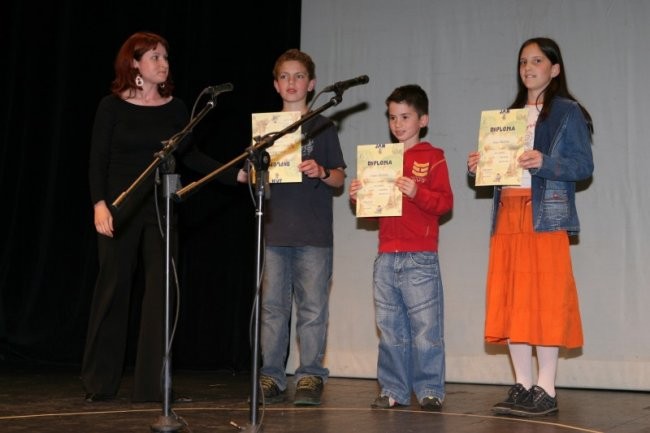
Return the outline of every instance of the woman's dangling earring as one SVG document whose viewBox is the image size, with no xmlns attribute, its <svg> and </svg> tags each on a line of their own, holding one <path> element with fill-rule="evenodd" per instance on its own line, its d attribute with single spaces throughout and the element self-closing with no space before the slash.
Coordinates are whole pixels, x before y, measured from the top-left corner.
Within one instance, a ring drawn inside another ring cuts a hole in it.
<svg viewBox="0 0 650 433">
<path fill-rule="evenodd" d="M 139 73 L 135 78 L 135 83 L 137 87 L 142 88 L 144 84 L 144 81 L 141 75 Z"/>
</svg>

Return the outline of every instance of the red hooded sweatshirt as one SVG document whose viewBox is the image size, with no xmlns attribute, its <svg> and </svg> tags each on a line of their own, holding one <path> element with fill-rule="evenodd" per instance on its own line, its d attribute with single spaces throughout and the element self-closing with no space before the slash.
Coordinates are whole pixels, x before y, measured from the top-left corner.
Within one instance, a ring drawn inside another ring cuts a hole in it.
<svg viewBox="0 0 650 433">
<path fill-rule="evenodd" d="M 443 150 L 435 147 L 427 142 L 422 142 L 415 145 L 404 152 L 403 165 L 403 175 L 412 178 L 418 186 L 416 194 L 412 199 L 405 196 L 402 199 L 402 215 L 394 217 L 379 217 L 379 253 L 434 251 L 438 251 L 439 218 L 450 211 L 453 206 L 453 195 L 450 184 L 448 169 Z"/>
</svg>

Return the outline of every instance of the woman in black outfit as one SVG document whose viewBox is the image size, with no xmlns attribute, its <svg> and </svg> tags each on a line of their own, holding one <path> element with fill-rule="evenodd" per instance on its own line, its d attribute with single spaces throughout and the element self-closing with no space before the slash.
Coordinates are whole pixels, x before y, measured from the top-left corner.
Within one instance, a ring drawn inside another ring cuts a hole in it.
<svg viewBox="0 0 650 433">
<path fill-rule="evenodd" d="M 92 301 L 82 368 L 82 377 L 88 402 L 114 399 L 118 391 L 122 375 L 127 340 L 130 304 L 134 275 L 138 262 L 142 262 L 145 280 L 134 374 L 132 401 L 161 401 L 162 362 L 164 353 L 165 242 L 156 218 L 155 176 L 149 176 L 125 198 L 116 213 L 108 206 L 137 179 L 152 162 L 156 153 L 162 150 L 162 142 L 182 130 L 189 122 L 188 111 L 183 101 L 171 95 L 174 88 L 169 69 L 167 40 L 153 33 L 139 32 L 129 37 L 120 48 L 115 61 L 115 76 L 110 93 L 101 100 L 97 109 L 92 135 L 89 166 L 90 193 L 94 209 L 94 223 L 98 236 L 99 271 Z M 220 164 L 203 155 L 185 141 L 175 151 L 190 167 L 199 165 L 199 172 L 217 168 Z M 222 183 L 236 185 L 237 169 L 228 169 L 219 178 Z"/>
</svg>

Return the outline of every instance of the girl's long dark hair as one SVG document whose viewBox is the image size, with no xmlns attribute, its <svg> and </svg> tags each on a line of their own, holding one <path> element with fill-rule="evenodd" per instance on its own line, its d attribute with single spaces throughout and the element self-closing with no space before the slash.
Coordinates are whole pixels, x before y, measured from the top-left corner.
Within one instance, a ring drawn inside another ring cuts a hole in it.
<svg viewBox="0 0 650 433">
<path fill-rule="evenodd" d="M 522 108 L 526 105 L 528 94 L 528 90 L 525 86 L 519 73 L 519 63 L 523 49 L 532 44 L 536 44 L 553 65 L 559 64 L 560 68 L 559 74 L 555 77 L 550 82 L 540 95 L 544 95 L 542 109 L 540 113 L 540 121 L 548 116 L 553 99 L 557 96 L 566 98 L 577 102 L 580 107 L 587 122 L 590 131 L 593 133 L 593 124 L 591 116 L 584 106 L 578 102 L 568 89 L 564 65 L 560 49 L 557 43 L 553 39 L 542 37 L 535 37 L 527 40 L 521 45 L 517 59 L 517 85 L 518 91 L 515 99 L 509 108 Z"/>
</svg>

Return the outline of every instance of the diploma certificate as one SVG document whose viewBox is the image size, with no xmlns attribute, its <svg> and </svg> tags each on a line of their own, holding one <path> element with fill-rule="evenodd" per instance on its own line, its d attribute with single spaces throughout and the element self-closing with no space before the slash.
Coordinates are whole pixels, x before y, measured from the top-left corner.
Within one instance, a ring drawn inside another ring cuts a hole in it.
<svg viewBox="0 0 650 433">
<path fill-rule="evenodd" d="M 517 158 L 524 152 L 524 147 L 528 116 L 528 109 L 495 110 L 482 111 L 478 140 L 478 150 L 480 154 L 480 159 L 476 171 L 475 186 L 495 185 L 520 185 L 523 169 L 518 165 Z"/>
<path fill-rule="evenodd" d="M 274 183 L 298 183 L 302 182 L 302 173 L 297 169 L 302 160 L 301 147 L 301 126 L 294 131 L 286 134 L 275 141 L 272 145 L 265 150 L 270 154 L 269 177 L 269 182 Z M 252 113 L 252 129 L 253 137 L 262 137 L 267 134 L 280 131 L 300 120 L 301 114 L 298 110 L 289 112 Z"/>
<path fill-rule="evenodd" d="M 356 217 L 402 216 L 402 194 L 395 185 L 395 180 L 403 174 L 403 161 L 404 143 L 389 143 L 387 144 L 366 144 L 357 146 L 357 178 L 361 180 L 363 187 L 357 192 L 356 209 Z"/>
</svg>

